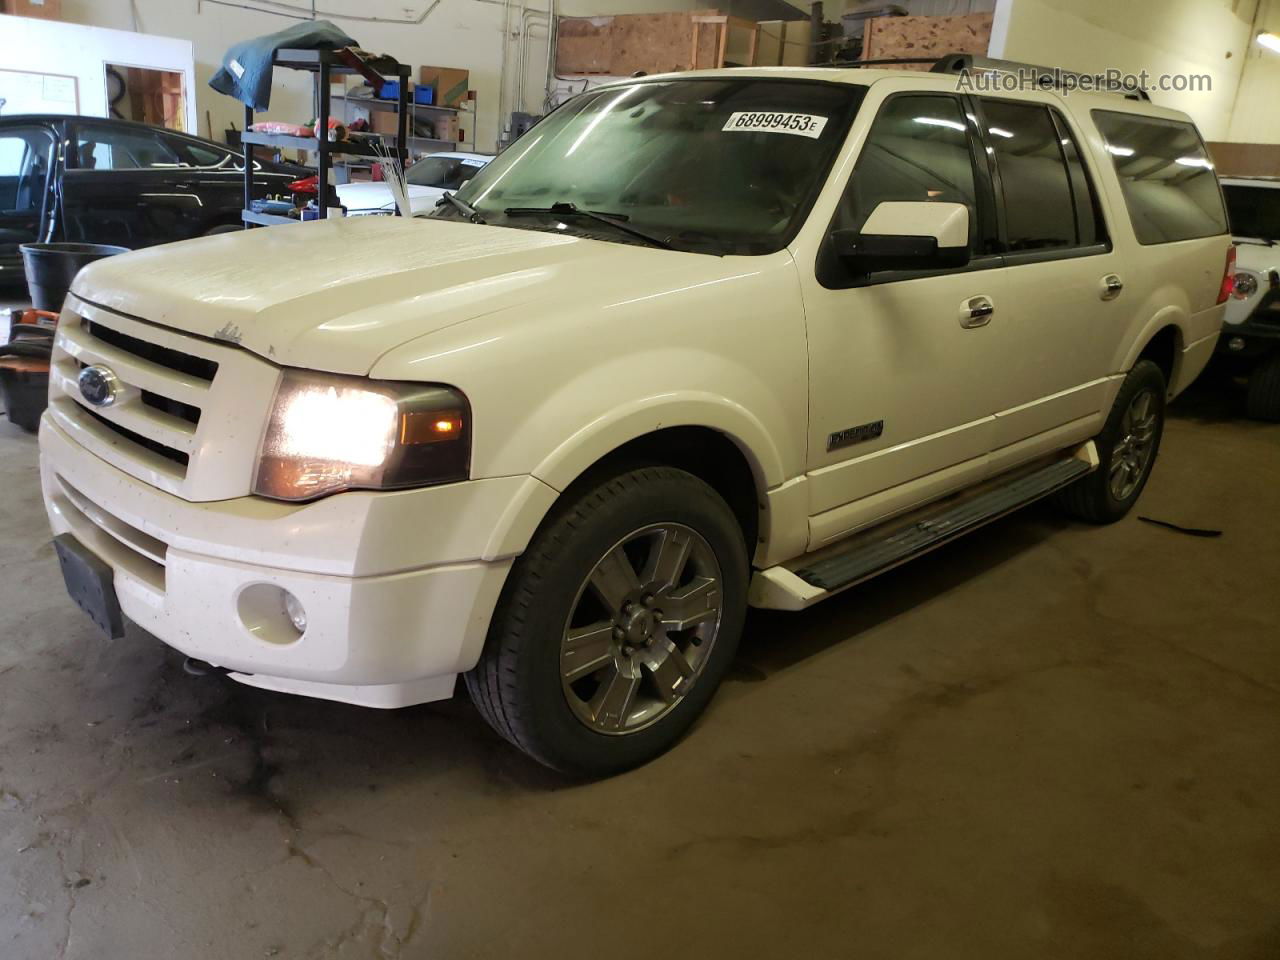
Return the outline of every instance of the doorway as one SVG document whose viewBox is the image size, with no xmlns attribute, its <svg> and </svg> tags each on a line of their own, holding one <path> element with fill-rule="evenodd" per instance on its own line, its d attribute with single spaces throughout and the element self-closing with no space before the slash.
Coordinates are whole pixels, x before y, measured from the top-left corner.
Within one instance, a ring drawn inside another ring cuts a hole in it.
<svg viewBox="0 0 1280 960">
<path fill-rule="evenodd" d="M 186 103 L 185 78 L 182 72 L 108 63 L 105 68 L 109 116 L 116 119 L 130 120 L 186 133 Z"/>
</svg>

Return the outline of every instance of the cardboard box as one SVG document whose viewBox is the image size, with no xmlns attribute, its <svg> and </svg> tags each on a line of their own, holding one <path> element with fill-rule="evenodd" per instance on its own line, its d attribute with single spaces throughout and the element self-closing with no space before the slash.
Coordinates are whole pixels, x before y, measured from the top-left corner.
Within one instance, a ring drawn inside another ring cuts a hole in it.
<svg viewBox="0 0 1280 960">
<path fill-rule="evenodd" d="M 0 13 L 17 16 L 61 20 L 61 0 L 0 0 Z"/>
<path fill-rule="evenodd" d="M 443 114 L 434 118 L 436 140 L 459 141 L 459 129 L 458 118 L 453 115 Z"/>
<path fill-rule="evenodd" d="M 398 113 L 388 110 L 370 109 L 370 129 L 376 133 L 389 135 L 394 137 L 398 131 Z"/>
<path fill-rule="evenodd" d="M 457 107 L 466 100 L 469 87 L 469 71 L 464 69 L 432 66 L 420 67 L 419 84 L 433 87 L 435 91 L 435 104 L 440 106 Z"/>
</svg>

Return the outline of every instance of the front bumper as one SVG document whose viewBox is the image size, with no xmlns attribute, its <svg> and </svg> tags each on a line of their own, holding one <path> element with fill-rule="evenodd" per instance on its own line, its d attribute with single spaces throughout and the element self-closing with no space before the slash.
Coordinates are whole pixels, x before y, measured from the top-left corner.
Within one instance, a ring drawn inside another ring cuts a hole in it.
<svg viewBox="0 0 1280 960">
<path fill-rule="evenodd" d="M 1280 345 L 1280 276 L 1275 271 L 1271 271 L 1269 284 L 1245 308 L 1249 313 L 1237 322 L 1224 322 L 1217 351 L 1221 355 L 1252 360 L 1269 353 Z"/>
<path fill-rule="evenodd" d="M 79 446 L 46 415 L 40 428 L 41 472 L 45 504 L 55 534 L 68 532 L 112 567 L 121 608 L 127 617 L 184 654 L 229 669 L 235 678 L 258 686 L 372 706 L 391 707 L 450 696 L 457 674 L 475 666 L 506 574 L 537 521 L 512 522 L 513 517 L 538 515 L 555 493 L 532 477 L 501 478 L 389 493 L 350 492 L 301 506 L 248 497 L 212 502 L 188 502 L 127 475 Z M 263 586 L 286 589 L 301 601 L 308 617 L 304 634 L 290 633 L 278 610 L 262 611 Z"/>
</svg>

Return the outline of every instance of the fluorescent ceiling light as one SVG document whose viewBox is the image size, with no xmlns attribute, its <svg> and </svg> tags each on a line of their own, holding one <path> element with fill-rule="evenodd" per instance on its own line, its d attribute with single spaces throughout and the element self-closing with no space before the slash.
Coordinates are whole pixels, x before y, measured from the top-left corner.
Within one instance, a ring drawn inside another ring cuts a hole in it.
<svg viewBox="0 0 1280 960">
<path fill-rule="evenodd" d="M 914 117 L 914 122 L 927 125 L 945 127 L 964 132 L 965 128 L 964 124 L 959 122 L 940 118 L 930 117 Z"/>
<path fill-rule="evenodd" d="M 1280 52 L 1280 35 L 1273 33 L 1264 33 L 1258 35 L 1256 39 L 1259 44 L 1275 52 Z"/>
<path fill-rule="evenodd" d="M 1132 157 L 1136 151 L 1132 148 L 1121 146 L 1108 145 L 1106 148 L 1108 152 L 1115 156 L 1122 157 Z"/>
<path fill-rule="evenodd" d="M 1014 134 L 1011 132 L 1002 128 L 996 127 L 989 127 L 988 130 L 990 134 L 1004 138 L 1013 138 Z"/>
</svg>

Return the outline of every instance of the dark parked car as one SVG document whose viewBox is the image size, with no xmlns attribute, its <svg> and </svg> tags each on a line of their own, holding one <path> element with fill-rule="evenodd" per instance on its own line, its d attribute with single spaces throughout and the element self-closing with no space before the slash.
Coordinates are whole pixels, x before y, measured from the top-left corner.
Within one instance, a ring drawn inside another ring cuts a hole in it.
<svg viewBox="0 0 1280 960">
<path fill-rule="evenodd" d="M 17 115 L 0 118 L 0 282 L 22 280 L 19 243 L 60 241 L 116 244 L 136 248 L 239 228 L 243 198 L 243 155 L 215 142 L 165 129 L 125 121 L 59 115 Z M 257 161 L 262 173 L 255 177 L 255 196 L 287 195 L 287 183 L 312 172 L 303 167 Z"/>
</svg>

